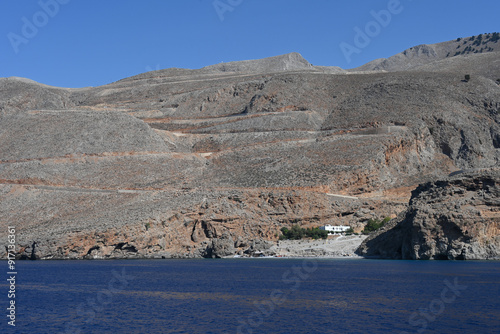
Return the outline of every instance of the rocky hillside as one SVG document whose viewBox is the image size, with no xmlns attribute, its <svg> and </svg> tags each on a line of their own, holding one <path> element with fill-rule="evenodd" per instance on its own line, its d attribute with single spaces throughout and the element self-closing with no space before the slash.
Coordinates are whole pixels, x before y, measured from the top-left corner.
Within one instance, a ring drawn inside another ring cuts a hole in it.
<svg viewBox="0 0 500 334">
<path fill-rule="evenodd" d="M 201 71 L 208 72 L 225 72 L 262 73 L 305 70 L 309 70 L 314 69 L 312 65 L 298 53 L 292 53 L 284 55 L 278 56 L 263 59 L 242 61 L 222 63 L 205 67 L 201 69 Z"/>
<path fill-rule="evenodd" d="M 350 71 L 404 71 L 414 69 L 419 69 L 426 65 L 444 60 L 450 60 L 447 64 L 452 64 L 456 61 L 459 62 L 467 56 L 474 55 L 486 54 L 500 51 L 500 33 L 490 33 L 464 38 L 458 38 L 455 40 L 431 45 L 425 44 L 416 46 L 408 49 L 387 59 L 384 58 L 375 60 Z M 490 67 L 495 68 L 495 66 Z"/>
<path fill-rule="evenodd" d="M 312 66 L 297 53 L 267 59 L 213 65 L 199 70 L 171 69 L 149 72 L 104 86 L 78 89 L 57 88 L 18 78 L 0 78 L 0 223 L 17 226 L 20 254 L 29 258 L 36 241 L 36 258 L 209 257 L 255 251 L 258 246 L 277 239 L 281 227 L 299 223 L 306 227 L 328 224 L 349 224 L 359 231 L 370 218 L 394 217 L 405 209 L 411 192 L 419 183 L 441 179 L 457 169 L 497 167 L 500 159 L 500 85 L 491 79 L 490 65 L 474 65 L 489 75 L 474 72 L 469 81 L 464 81 L 464 69 L 451 66 L 445 71 L 420 70 L 389 72 L 348 73 L 340 69 Z M 488 64 L 498 63 L 500 52 L 489 52 L 451 57 L 471 64 L 487 56 Z"/>
<path fill-rule="evenodd" d="M 455 260 L 500 259 L 500 168 L 483 170 L 461 173 L 440 181 L 423 184 L 413 191 L 408 209 L 395 219 L 364 241 L 357 253 L 364 256 L 397 259 L 432 259 L 441 260 L 446 259 Z"/>
</svg>

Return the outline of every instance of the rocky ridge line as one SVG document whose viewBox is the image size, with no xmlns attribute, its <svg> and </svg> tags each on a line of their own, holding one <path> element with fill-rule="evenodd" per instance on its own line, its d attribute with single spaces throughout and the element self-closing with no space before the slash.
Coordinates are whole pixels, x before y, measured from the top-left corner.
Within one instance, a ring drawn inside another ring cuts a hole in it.
<svg viewBox="0 0 500 334">
<path fill-rule="evenodd" d="M 443 180 L 423 184 L 413 191 L 408 209 L 388 224 L 365 240 L 357 250 L 357 254 L 367 257 L 422 260 L 432 259 L 437 260 L 461 260 L 500 259 L 500 169 L 481 170 L 460 173 Z"/>
</svg>

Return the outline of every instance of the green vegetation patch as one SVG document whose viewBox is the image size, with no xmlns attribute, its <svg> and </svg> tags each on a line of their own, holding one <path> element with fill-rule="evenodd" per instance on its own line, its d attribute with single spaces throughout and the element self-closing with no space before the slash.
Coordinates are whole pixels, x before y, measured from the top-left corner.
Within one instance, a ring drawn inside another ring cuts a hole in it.
<svg viewBox="0 0 500 334">
<path fill-rule="evenodd" d="M 364 235 L 369 234 L 379 229 L 385 225 L 385 224 L 391 220 L 391 218 L 390 217 L 386 217 L 385 219 L 381 221 L 377 219 L 370 219 L 364 228 L 362 232 Z"/>
<path fill-rule="evenodd" d="M 293 225 L 291 229 L 284 227 L 281 229 L 282 235 L 280 236 L 280 240 L 299 240 L 305 238 L 311 238 L 315 240 L 320 239 L 327 239 L 328 235 L 328 231 L 322 230 L 318 227 L 305 229 L 297 225 Z"/>
</svg>

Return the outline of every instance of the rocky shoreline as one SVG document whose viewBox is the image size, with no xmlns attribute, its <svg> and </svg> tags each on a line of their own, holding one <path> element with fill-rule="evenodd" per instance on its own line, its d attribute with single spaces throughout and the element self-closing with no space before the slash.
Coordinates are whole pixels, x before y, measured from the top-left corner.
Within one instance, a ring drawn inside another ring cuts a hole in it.
<svg viewBox="0 0 500 334">
<path fill-rule="evenodd" d="M 388 224 L 368 237 L 357 251 L 357 255 L 390 259 L 437 260 L 500 260 L 500 167 L 491 169 L 470 171 L 459 173 L 439 181 L 422 184 L 413 191 L 408 209 Z"/>
<path fill-rule="evenodd" d="M 289 240 L 279 241 L 268 250 L 267 254 L 278 257 L 320 257 L 331 258 L 354 257 L 361 257 L 355 254 L 355 251 L 367 237 L 363 235 L 353 235 L 351 236 L 340 236 L 325 240 Z"/>
<path fill-rule="evenodd" d="M 367 236 L 361 235 L 352 235 L 350 236 L 334 236 L 327 239 L 311 240 L 313 239 L 293 240 L 280 240 L 275 242 L 262 240 L 253 241 L 247 249 L 235 250 L 233 247 L 229 252 L 227 247 L 219 242 L 211 248 L 209 252 L 197 254 L 168 253 L 148 254 L 132 251 L 106 256 L 96 252 L 91 253 L 86 256 L 77 258 L 76 257 L 60 256 L 39 257 L 36 253 L 36 245 L 32 245 L 31 248 L 25 248 L 16 255 L 16 259 L 23 260 L 106 260 L 129 259 L 189 259 L 212 258 L 258 258 L 265 257 L 288 258 L 362 258 L 354 253 Z"/>
</svg>

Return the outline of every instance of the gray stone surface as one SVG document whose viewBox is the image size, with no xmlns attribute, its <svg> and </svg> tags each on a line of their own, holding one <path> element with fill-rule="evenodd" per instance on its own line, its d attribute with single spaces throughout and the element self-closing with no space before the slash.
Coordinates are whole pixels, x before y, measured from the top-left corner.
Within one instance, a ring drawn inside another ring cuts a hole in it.
<svg viewBox="0 0 500 334">
<path fill-rule="evenodd" d="M 62 110 L 60 111 L 35 111 L 2 117 L 2 125 L 0 129 L 0 136 L 2 144 L 0 148 L 0 161 L 16 161 L 63 157 L 69 155 L 93 155 L 107 153 L 147 152 L 170 152 L 163 139 L 143 122 L 131 116 L 117 112 L 99 112 Z"/>
<path fill-rule="evenodd" d="M 500 41 L 495 41 L 492 34 L 482 34 L 480 43 L 478 35 L 430 45 L 424 44 L 413 47 L 386 59 L 378 59 L 351 70 L 349 71 L 398 71 L 417 70 L 445 72 L 461 71 L 464 74 L 477 74 L 495 80 L 500 77 L 500 67 L 498 66 L 497 57 L 491 54 L 500 51 Z"/>
<path fill-rule="evenodd" d="M 357 253 L 362 256 L 402 259 L 470 260 L 487 259 L 500 259 L 500 168 L 462 173 L 437 182 L 423 184 L 413 191 L 408 209 L 380 230 L 371 235 L 358 249 Z"/>
</svg>

